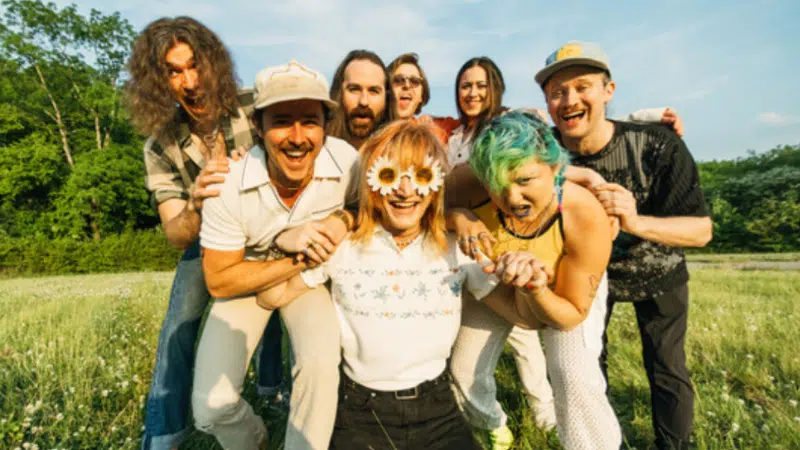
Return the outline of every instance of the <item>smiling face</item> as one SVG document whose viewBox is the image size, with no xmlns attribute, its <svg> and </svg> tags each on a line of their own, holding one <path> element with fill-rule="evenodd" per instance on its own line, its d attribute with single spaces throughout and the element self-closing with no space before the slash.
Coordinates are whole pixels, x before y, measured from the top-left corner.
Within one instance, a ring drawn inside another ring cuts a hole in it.
<svg viewBox="0 0 800 450">
<path fill-rule="evenodd" d="M 537 220 L 541 212 L 547 207 L 554 195 L 555 178 L 557 174 L 557 167 L 542 163 L 533 158 L 508 174 L 509 185 L 500 193 L 490 192 L 493 203 L 505 214 L 523 222 Z"/>
<path fill-rule="evenodd" d="M 396 100 L 395 105 L 398 118 L 406 119 L 414 116 L 423 100 L 423 80 L 419 70 L 414 64 L 406 63 L 399 65 L 392 75 L 390 80 L 393 94 Z"/>
<path fill-rule="evenodd" d="M 168 70 L 168 81 L 173 98 L 195 119 L 204 118 L 208 113 L 209 108 L 200 88 L 200 76 L 192 47 L 185 43 L 179 41 L 165 54 L 165 60 Z"/>
<path fill-rule="evenodd" d="M 400 180 L 398 188 L 393 190 L 389 195 L 381 196 L 380 204 L 381 208 L 381 225 L 394 236 L 412 236 L 419 233 L 422 220 L 431 204 L 435 194 L 420 195 L 418 191 L 413 187 L 410 177 L 404 175 Z"/>
<path fill-rule="evenodd" d="M 480 114 L 487 106 L 487 101 L 489 86 L 485 69 L 479 66 L 475 66 L 464 71 L 458 81 L 459 93 L 459 106 L 464 115 L 471 119 L 477 118 Z"/>
<path fill-rule="evenodd" d="M 612 99 L 615 86 L 614 82 L 607 79 L 606 75 L 597 69 L 586 66 L 571 66 L 555 73 L 547 82 L 544 89 L 549 114 L 561 134 L 563 139 L 569 141 L 578 141 L 600 131 L 606 119 L 606 104 Z"/>
<path fill-rule="evenodd" d="M 313 176 L 314 163 L 321 150 L 325 138 L 324 127 L 324 110 L 321 102 L 316 100 L 296 100 L 271 105 L 264 110 L 260 131 L 268 156 L 268 168 L 271 177 L 276 178 L 278 183 L 285 188 L 301 186 Z"/>
</svg>

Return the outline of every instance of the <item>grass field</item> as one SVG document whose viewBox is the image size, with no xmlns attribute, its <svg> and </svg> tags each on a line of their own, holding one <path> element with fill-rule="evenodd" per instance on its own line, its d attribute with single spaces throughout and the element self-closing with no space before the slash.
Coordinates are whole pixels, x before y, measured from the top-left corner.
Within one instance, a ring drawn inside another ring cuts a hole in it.
<svg viewBox="0 0 800 450">
<path fill-rule="evenodd" d="M 159 329 L 165 310 L 172 273 L 138 273 L 0 280 L 0 448 L 6 449 L 78 449 L 139 448 L 144 399 L 148 389 Z M 697 391 L 694 440 L 698 449 L 800 449 L 800 354 L 798 350 L 800 309 L 800 271 L 766 271 L 746 272 L 721 269 L 697 269 L 692 272 L 690 332 L 688 338 L 689 365 Z M 631 305 L 617 306 L 611 325 L 611 398 L 626 437 L 626 448 L 646 449 L 653 435 L 649 417 L 649 391 L 641 363 L 639 338 Z M 497 376 L 512 429 L 518 437 L 516 449 L 559 448 L 555 434 L 548 435 L 533 427 L 520 392 L 512 358 L 506 354 L 501 360 Z M 251 375 L 245 395 L 268 422 L 274 449 L 280 448 L 283 417 L 269 412 L 255 395 Z M 209 437 L 195 431 L 183 449 L 218 449 Z"/>
</svg>

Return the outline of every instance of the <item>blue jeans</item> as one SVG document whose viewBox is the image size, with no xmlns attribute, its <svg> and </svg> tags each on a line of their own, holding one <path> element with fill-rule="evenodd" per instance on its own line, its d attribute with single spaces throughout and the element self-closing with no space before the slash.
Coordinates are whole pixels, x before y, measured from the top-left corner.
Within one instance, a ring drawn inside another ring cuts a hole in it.
<svg viewBox="0 0 800 450">
<path fill-rule="evenodd" d="M 178 448 L 188 433 L 190 405 L 196 344 L 202 319 L 211 298 L 206 286 L 201 263 L 199 242 L 195 242 L 186 251 L 178 264 L 172 286 L 167 313 L 160 332 L 154 372 L 145 410 L 145 430 L 142 442 L 142 450 Z M 280 322 L 277 318 L 269 322 L 258 350 L 259 391 L 277 390 L 282 380 L 281 338 L 282 332 Z"/>
</svg>

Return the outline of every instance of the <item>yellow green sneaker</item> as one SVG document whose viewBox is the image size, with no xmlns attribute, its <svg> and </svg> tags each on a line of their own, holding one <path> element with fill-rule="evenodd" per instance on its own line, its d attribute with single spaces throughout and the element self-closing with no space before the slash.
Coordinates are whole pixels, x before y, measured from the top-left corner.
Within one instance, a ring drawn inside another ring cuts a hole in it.
<svg viewBox="0 0 800 450">
<path fill-rule="evenodd" d="M 514 441 L 514 437 L 510 429 L 505 424 L 502 427 L 489 431 L 490 450 L 509 450 Z"/>
</svg>

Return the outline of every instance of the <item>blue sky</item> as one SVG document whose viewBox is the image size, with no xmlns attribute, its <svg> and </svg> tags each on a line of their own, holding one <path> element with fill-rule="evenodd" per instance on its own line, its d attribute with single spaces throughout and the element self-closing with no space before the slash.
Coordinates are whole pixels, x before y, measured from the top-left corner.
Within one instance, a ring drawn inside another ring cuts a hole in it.
<svg viewBox="0 0 800 450">
<path fill-rule="evenodd" d="M 242 85 L 250 85 L 258 69 L 295 59 L 325 74 L 330 81 L 338 63 L 350 49 L 365 48 L 377 52 L 388 64 L 398 53 L 416 51 L 432 85 L 432 97 L 424 112 L 436 115 L 455 115 L 454 84 L 458 69 L 469 57 L 487 55 L 497 62 L 506 80 L 505 105 L 543 107 L 542 93 L 532 78 L 549 53 L 570 39 L 599 42 L 610 56 L 612 73 L 618 87 L 610 110 L 614 116 L 645 107 L 672 106 L 684 117 L 687 144 L 697 160 L 728 159 L 745 155 L 747 150 L 765 151 L 779 144 L 800 144 L 800 39 L 797 32 L 800 4 L 797 0 L 772 0 L 735 2 L 684 0 L 595 2 L 591 1 L 415 0 L 403 2 L 348 0 L 192 0 L 83 0 L 75 2 L 84 15 L 93 7 L 107 13 L 118 11 L 138 30 L 160 16 L 191 15 L 215 30 L 233 53 Z M 60 7 L 74 2 L 59 0 L 55 3 Z"/>
</svg>

